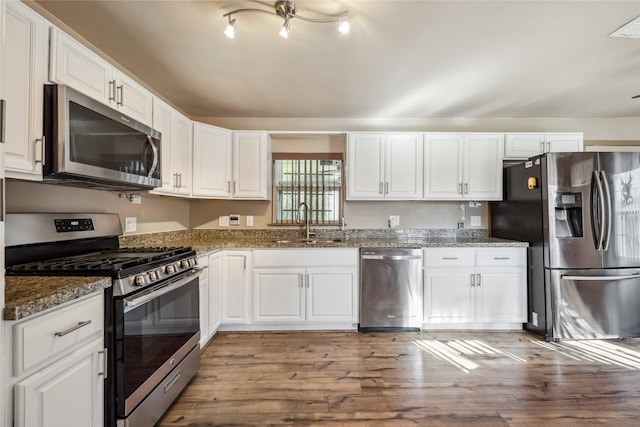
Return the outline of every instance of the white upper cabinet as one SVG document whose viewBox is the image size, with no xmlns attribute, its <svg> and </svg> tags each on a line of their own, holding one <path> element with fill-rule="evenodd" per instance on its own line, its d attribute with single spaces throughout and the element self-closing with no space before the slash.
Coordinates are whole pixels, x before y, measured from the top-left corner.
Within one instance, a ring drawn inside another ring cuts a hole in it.
<svg viewBox="0 0 640 427">
<path fill-rule="evenodd" d="M 161 132 L 161 172 L 162 186 L 152 191 L 156 193 L 174 195 L 191 195 L 191 168 L 190 162 L 193 143 L 192 132 L 192 121 L 184 116 L 164 102 L 154 97 L 153 104 L 153 128 Z"/>
<path fill-rule="evenodd" d="M 5 172 L 7 177 L 35 180 L 42 180 L 43 140 L 43 88 L 47 78 L 47 65 L 48 45 L 47 22 L 30 8 L 17 1 L 7 1 L 5 23 L 5 60 L 1 62 L 2 98 L 6 100 L 5 133 Z"/>
<path fill-rule="evenodd" d="M 271 193 L 271 138 L 265 131 L 242 131 L 236 132 L 200 123 L 194 123 L 194 160 L 193 195 L 203 197 L 266 200 L 270 199 Z"/>
<path fill-rule="evenodd" d="M 109 63 L 69 36 L 56 28 L 51 29 L 51 42 L 49 78 L 52 82 L 68 85 L 85 94 L 116 109 L 140 122 L 152 126 L 152 94 L 139 84 L 115 68 Z"/>
<path fill-rule="evenodd" d="M 482 133 L 426 133 L 425 137 L 424 162 L 424 198 L 428 200 L 502 200 L 502 151 L 504 140 L 504 134 Z"/>
<path fill-rule="evenodd" d="M 194 123 L 193 132 L 193 196 L 227 198 L 231 198 L 232 156 L 232 131 L 225 129 L 200 123 Z"/>
<path fill-rule="evenodd" d="M 349 133 L 347 144 L 347 200 L 417 200 L 422 198 L 423 172 L 423 133 L 368 133 Z"/>
<path fill-rule="evenodd" d="M 583 133 L 507 133 L 505 140 L 504 159 L 524 159 L 544 153 L 549 152 L 568 152 L 583 151 Z"/>
<path fill-rule="evenodd" d="M 265 131 L 233 131 L 233 180 L 232 184 L 233 198 L 244 199 L 252 199 L 267 200 L 271 198 L 271 138 Z"/>
</svg>

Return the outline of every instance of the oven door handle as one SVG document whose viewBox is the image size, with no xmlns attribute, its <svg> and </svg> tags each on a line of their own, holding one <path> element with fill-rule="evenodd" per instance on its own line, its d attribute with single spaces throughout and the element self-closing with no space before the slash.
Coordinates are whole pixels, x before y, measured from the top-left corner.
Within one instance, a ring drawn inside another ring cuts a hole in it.
<svg viewBox="0 0 640 427">
<path fill-rule="evenodd" d="M 133 309 L 162 295 L 172 291 L 190 282 L 194 279 L 199 277 L 203 273 L 203 269 L 199 268 L 193 270 L 193 273 L 176 281 L 154 289 L 148 293 L 135 298 L 130 299 L 126 298 L 123 300 L 125 307 L 124 311 L 125 313 Z"/>
</svg>

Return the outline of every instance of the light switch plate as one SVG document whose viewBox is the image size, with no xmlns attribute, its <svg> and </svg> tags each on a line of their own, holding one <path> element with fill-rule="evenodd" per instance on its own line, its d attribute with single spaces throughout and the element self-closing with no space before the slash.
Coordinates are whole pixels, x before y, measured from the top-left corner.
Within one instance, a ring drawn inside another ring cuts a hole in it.
<svg viewBox="0 0 640 427">
<path fill-rule="evenodd" d="M 470 226 L 474 227 L 478 227 L 481 226 L 481 216 L 471 216 L 470 219 Z"/>
<path fill-rule="evenodd" d="M 536 312 L 532 312 L 532 323 L 534 327 L 538 327 L 538 314 Z"/>
<path fill-rule="evenodd" d="M 219 226 L 222 227 L 228 227 L 230 224 L 230 220 L 229 216 L 220 216 L 219 219 Z"/>
<path fill-rule="evenodd" d="M 399 215 L 390 215 L 389 218 L 389 227 L 392 228 L 397 228 L 399 225 Z"/>
<path fill-rule="evenodd" d="M 137 228 L 137 221 L 136 217 L 125 217 L 125 232 L 135 232 Z"/>
<path fill-rule="evenodd" d="M 253 226 L 253 216 L 248 215 L 247 217 L 246 215 L 246 226 Z"/>
</svg>

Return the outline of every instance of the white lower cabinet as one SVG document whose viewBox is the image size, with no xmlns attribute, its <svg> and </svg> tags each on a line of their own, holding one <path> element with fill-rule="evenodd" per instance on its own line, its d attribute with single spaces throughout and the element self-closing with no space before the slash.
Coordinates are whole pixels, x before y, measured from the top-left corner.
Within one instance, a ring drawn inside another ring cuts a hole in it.
<svg viewBox="0 0 640 427">
<path fill-rule="evenodd" d="M 50 365 L 16 384 L 15 389 L 15 407 L 14 422 L 15 427 L 32 427 L 39 426 L 43 427 L 76 426 L 102 426 L 104 414 L 103 407 L 103 376 L 101 372 L 103 368 L 103 340 L 99 338 L 77 350 L 57 362 Z"/>
<path fill-rule="evenodd" d="M 222 257 L 222 273 L 223 277 L 222 286 L 222 323 L 227 324 L 246 324 L 250 323 L 250 299 L 251 285 L 252 251 L 248 250 L 242 251 L 231 251 L 224 250 Z"/>
<path fill-rule="evenodd" d="M 6 357 L 1 361 L 5 375 L 4 384 L 6 396 L 13 394 L 13 424 L 10 413 L 4 415 L 0 423 L 20 427 L 67 426 L 100 427 L 104 421 L 104 381 L 107 363 L 103 337 L 104 299 L 103 292 L 81 298 L 57 308 L 19 320 L 3 322 L 3 343 Z"/>
<path fill-rule="evenodd" d="M 473 324 L 486 326 L 492 324 L 519 329 L 527 317 L 526 296 L 526 248 L 426 248 L 424 252 L 424 320 L 427 327 L 448 327 L 452 324 L 459 324 L 462 328 Z"/>
<path fill-rule="evenodd" d="M 254 251 L 253 295 L 253 323 L 288 324 L 295 323 L 302 324 L 353 324 L 358 322 L 358 249 L 268 249 Z"/>
<path fill-rule="evenodd" d="M 199 306 L 200 340 L 199 344 L 201 349 L 207 344 L 209 337 L 209 323 L 208 319 L 209 309 L 209 280 L 208 269 L 209 257 L 205 255 L 206 256 L 199 256 L 198 261 L 199 267 L 202 268 L 202 272 L 199 278 Z"/>
<path fill-rule="evenodd" d="M 222 274 L 222 253 L 220 252 L 209 255 L 208 280 L 208 314 L 207 318 L 208 324 L 209 339 L 211 339 L 221 325 L 221 310 Z"/>
</svg>

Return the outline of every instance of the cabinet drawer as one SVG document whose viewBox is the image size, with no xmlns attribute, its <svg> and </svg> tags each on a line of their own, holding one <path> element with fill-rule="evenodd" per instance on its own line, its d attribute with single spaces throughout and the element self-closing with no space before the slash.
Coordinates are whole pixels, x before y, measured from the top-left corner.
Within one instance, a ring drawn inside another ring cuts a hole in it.
<svg viewBox="0 0 640 427">
<path fill-rule="evenodd" d="M 423 253 L 424 263 L 425 267 L 441 267 L 464 266 L 474 266 L 475 262 L 475 258 L 474 256 L 475 250 L 468 248 L 426 248 Z"/>
<path fill-rule="evenodd" d="M 527 266 L 526 253 L 526 248 L 488 248 L 484 249 L 477 249 L 476 256 L 476 266 L 502 266 L 506 267 L 519 266 Z"/>
<path fill-rule="evenodd" d="M 29 369 L 49 359 L 91 339 L 102 336 L 104 312 L 103 293 L 99 294 L 72 304 L 60 309 L 14 325 L 15 352 L 14 357 L 14 375 L 16 376 Z"/>
</svg>

